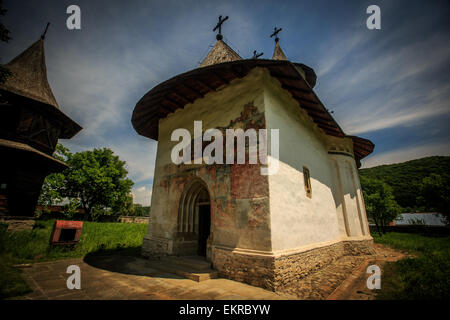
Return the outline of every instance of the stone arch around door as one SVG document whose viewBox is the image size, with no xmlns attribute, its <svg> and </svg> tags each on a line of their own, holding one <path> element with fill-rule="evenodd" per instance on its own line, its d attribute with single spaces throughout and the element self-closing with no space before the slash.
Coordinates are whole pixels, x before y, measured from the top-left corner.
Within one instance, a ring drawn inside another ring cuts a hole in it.
<svg viewBox="0 0 450 320">
<path fill-rule="evenodd" d="M 211 227 L 211 204 L 210 197 L 207 186 L 203 181 L 198 178 L 195 178 L 187 184 L 181 196 L 179 205 L 178 218 L 178 235 L 192 243 L 190 252 L 186 252 L 186 254 L 194 254 L 210 258 Z"/>
</svg>

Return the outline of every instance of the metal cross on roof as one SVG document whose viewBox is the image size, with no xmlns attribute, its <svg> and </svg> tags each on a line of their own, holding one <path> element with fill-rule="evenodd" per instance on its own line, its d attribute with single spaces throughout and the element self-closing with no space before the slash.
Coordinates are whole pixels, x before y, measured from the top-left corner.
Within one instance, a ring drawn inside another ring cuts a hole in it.
<svg viewBox="0 0 450 320">
<path fill-rule="evenodd" d="M 41 39 L 45 39 L 46 34 L 48 30 L 48 28 L 50 24 L 50 22 L 48 22 L 45 29 L 44 33 L 41 35 Z"/>
<path fill-rule="evenodd" d="M 219 20 L 217 24 L 213 30 L 214 31 L 216 31 L 218 29 L 219 31 L 216 37 L 218 39 L 216 40 L 221 40 L 223 38 L 221 32 L 222 24 L 230 17 L 226 16 L 223 20 L 221 15 L 220 14 L 219 19 Z"/>
<path fill-rule="evenodd" d="M 252 59 L 257 59 L 264 54 L 263 52 L 259 53 L 258 54 L 256 50 L 254 50 Z"/>
<path fill-rule="evenodd" d="M 275 36 L 275 42 L 278 42 L 279 40 L 278 36 L 277 35 L 281 30 L 282 32 L 282 28 L 277 29 L 275 26 L 274 31 L 270 36 L 271 38 Z"/>
</svg>

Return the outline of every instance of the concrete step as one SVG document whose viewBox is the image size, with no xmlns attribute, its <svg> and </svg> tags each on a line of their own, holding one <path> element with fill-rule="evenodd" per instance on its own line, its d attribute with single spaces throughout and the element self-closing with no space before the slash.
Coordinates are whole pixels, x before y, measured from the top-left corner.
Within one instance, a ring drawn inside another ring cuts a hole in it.
<svg viewBox="0 0 450 320">
<path fill-rule="evenodd" d="M 166 272 L 172 273 L 198 282 L 217 278 L 219 273 L 211 268 L 211 263 L 207 261 L 200 257 L 166 257 L 152 264 L 154 267 Z"/>
</svg>

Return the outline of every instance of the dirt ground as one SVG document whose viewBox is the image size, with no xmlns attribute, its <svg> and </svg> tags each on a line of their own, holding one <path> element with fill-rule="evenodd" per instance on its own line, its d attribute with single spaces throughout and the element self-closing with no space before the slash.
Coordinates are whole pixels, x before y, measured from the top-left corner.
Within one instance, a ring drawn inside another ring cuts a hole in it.
<svg viewBox="0 0 450 320">
<path fill-rule="evenodd" d="M 391 262 L 400 260 L 412 256 L 401 251 L 390 248 L 380 244 L 375 244 L 376 255 L 372 257 L 367 257 L 366 261 L 353 271 L 351 275 L 327 298 L 331 300 L 371 300 L 375 299 L 376 294 L 375 290 L 368 289 L 366 284 L 367 278 L 371 275 L 366 273 L 367 267 L 370 265 L 378 265 L 381 269 L 381 284 L 383 281 L 383 270 L 386 262 Z"/>
</svg>

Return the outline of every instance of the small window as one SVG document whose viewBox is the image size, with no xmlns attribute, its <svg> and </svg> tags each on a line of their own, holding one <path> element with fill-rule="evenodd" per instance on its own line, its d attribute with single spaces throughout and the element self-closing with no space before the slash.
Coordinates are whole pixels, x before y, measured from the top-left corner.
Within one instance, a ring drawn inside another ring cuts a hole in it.
<svg viewBox="0 0 450 320">
<path fill-rule="evenodd" d="M 312 190 L 311 186 L 310 173 L 308 168 L 304 167 L 303 168 L 304 183 L 306 194 L 310 199 L 312 196 Z"/>
</svg>

